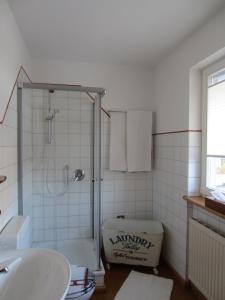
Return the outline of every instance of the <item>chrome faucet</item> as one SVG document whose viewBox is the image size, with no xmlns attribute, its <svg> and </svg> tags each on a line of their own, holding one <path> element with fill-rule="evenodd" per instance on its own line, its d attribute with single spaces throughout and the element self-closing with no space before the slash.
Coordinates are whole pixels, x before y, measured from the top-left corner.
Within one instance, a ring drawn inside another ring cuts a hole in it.
<svg viewBox="0 0 225 300">
<path fill-rule="evenodd" d="M 9 259 L 8 259 L 2 262 L 0 262 L 0 274 L 4 274 L 8 273 L 9 269 L 9 266 L 19 259 L 20 258 L 11 258 Z"/>
<path fill-rule="evenodd" d="M 72 180 L 76 182 L 77 181 L 82 181 L 84 179 L 85 175 L 84 170 L 80 169 L 76 169 L 73 173 L 73 175 Z"/>
<path fill-rule="evenodd" d="M 9 270 L 8 267 L 4 266 L 0 269 L 0 274 L 4 273 L 8 273 Z"/>
</svg>

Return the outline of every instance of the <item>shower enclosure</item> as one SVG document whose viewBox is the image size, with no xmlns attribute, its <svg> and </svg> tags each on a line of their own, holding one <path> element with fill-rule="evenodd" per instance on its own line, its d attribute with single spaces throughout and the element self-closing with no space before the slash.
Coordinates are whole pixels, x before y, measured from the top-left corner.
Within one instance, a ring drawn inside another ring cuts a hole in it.
<svg viewBox="0 0 225 300">
<path fill-rule="evenodd" d="M 105 93 L 105 89 L 88 87 L 44 84 L 22 83 L 18 87 L 18 147 L 19 215 L 30 215 L 32 227 L 32 247 L 47 247 L 57 250 L 65 255 L 71 264 L 88 266 L 94 272 L 102 269 L 100 254 L 100 226 L 101 182 L 101 99 Z"/>
</svg>

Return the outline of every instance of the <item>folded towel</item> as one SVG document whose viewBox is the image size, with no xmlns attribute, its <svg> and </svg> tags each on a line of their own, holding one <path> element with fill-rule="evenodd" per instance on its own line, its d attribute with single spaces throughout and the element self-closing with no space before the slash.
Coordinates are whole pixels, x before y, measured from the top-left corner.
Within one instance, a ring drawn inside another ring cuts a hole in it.
<svg viewBox="0 0 225 300">
<path fill-rule="evenodd" d="M 151 155 L 152 147 L 152 111 L 128 111 L 127 114 L 127 162 L 128 172 L 145 171 L 151 171 L 152 167 L 151 166 L 151 161 L 152 153 Z"/>
<path fill-rule="evenodd" d="M 127 167 L 126 146 L 126 113 L 124 112 L 111 112 L 110 135 L 110 155 L 109 168 L 110 170 L 123 171 L 127 171 Z"/>
<path fill-rule="evenodd" d="M 71 280 L 67 295 L 66 295 L 65 299 L 67 300 L 78 299 L 90 299 L 95 289 L 96 283 L 95 283 L 93 275 L 89 274 L 88 269 L 85 267 L 79 267 L 75 265 L 71 265 Z"/>
<path fill-rule="evenodd" d="M 78 292 L 84 289 L 86 284 L 87 279 L 87 275 L 88 269 L 85 267 L 79 267 L 75 265 L 71 265 L 71 280 L 68 292 L 68 295 L 73 293 Z"/>
</svg>

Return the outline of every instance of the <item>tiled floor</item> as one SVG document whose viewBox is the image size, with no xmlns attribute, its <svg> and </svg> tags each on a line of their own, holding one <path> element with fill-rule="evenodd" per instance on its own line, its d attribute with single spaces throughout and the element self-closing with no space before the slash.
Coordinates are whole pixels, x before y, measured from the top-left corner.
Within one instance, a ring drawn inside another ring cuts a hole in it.
<svg viewBox="0 0 225 300">
<path fill-rule="evenodd" d="M 117 292 L 127 277 L 130 271 L 130 267 L 121 265 L 112 265 L 110 271 L 106 271 L 106 275 L 105 279 L 106 285 L 106 292 L 99 292 L 95 293 L 91 300 L 113 300 Z M 172 294 L 171 300 L 199 300 L 193 293 L 191 289 L 183 287 L 172 271 L 166 266 L 162 265 L 159 269 L 160 273 L 159 275 L 163 277 L 172 278 L 174 281 L 174 286 Z M 151 271 L 146 268 L 132 268 L 138 271 L 142 271 L 146 273 L 151 273 Z M 136 300 L 141 300 L 140 298 Z"/>
</svg>

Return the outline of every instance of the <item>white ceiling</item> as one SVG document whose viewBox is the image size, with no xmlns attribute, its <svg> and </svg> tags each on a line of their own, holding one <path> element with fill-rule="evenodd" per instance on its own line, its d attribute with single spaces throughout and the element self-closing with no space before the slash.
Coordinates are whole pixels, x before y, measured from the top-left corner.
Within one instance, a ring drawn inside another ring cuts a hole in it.
<svg viewBox="0 0 225 300">
<path fill-rule="evenodd" d="M 33 58 L 69 60 L 88 61 L 112 63 L 151 65 L 155 64 L 181 41 L 200 26 L 216 12 L 220 9 L 225 0 L 8 0 L 24 39 Z"/>
</svg>

